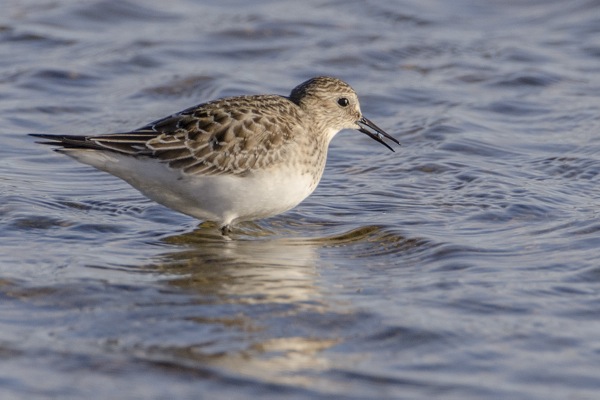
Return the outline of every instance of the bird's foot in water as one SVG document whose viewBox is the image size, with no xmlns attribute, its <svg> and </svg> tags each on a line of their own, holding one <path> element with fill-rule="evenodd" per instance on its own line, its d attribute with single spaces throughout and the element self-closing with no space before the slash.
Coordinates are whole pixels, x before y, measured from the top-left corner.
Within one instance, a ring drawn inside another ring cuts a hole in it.
<svg viewBox="0 0 600 400">
<path fill-rule="evenodd" d="M 222 235 L 225 236 L 229 236 L 229 235 L 231 232 L 231 226 L 229 225 L 223 225 L 220 229 Z"/>
</svg>

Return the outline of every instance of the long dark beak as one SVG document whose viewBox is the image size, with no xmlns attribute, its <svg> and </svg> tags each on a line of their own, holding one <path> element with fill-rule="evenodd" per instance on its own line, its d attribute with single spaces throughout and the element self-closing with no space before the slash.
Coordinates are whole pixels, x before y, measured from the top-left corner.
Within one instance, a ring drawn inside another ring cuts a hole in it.
<svg viewBox="0 0 600 400">
<path fill-rule="evenodd" d="M 401 143 L 396 139 L 387 133 L 365 117 L 363 117 L 356 122 L 360 127 L 359 132 L 363 133 L 385 146 L 389 149 L 394 152 L 393 148 L 388 145 L 383 139 L 384 137 L 392 141 L 397 144 Z M 369 128 L 370 130 L 366 129 Z"/>
</svg>

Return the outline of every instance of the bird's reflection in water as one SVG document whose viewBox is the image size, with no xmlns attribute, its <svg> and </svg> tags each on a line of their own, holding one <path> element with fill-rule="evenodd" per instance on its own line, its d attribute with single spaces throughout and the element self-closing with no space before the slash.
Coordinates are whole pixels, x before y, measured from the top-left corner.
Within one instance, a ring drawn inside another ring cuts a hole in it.
<svg viewBox="0 0 600 400">
<path fill-rule="evenodd" d="M 353 332 L 360 331 L 365 321 L 362 314 L 331 291 L 331 279 L 324 276 L 331 267 L 327 261 L 332 254 L 335 260 L 342 259 L 362 265 L 361 256 L 386 256 L 400 252 L 418 252 L 431 245 L 425 240 L 410 239 L 379 226 L 363 226 L 347 231 L 327 228 L 328 234 L 321 237 L 299 238 L 279 227 L 274 232 L 263 226 L 247 224 L 229 239 L 222 237 L 214 227 L 202 226 L 192 232 L 163 239 L 166 245 L 177 250 L 161 254 L 150 268 L 159 273 L 169 287 L 176 288 L 176 292 L 192 293 L 182 310 L 173 310 L 173 318 L 186 321 L 188 331 L 184 345 L 159 349 L 153 346 L 151 359 L 155 359 L 156 351 L 160 352 L 161 367 L 176 368 L 216 367 L 248 377 L 255 377 L 277 383 L 314 384 L 315 373 L 330 368 L 342 357 L 337 351 L 335 360 L 327 350 L 340 343 Z M 195 324 L 189 334 L 189 323 Z"/>
<path fill-rule="evenodd" d="M 200 228 L 190 233 L 166 238 L 164 242 L 169 245 L 177 245 L 178 250 L 162 254 L 151 267 L 163 277 L 168 285 L 192 294 L 195 304 L 191 314 L 188 306 L 184 319 L 198 324 L 199 337 L 197 342 L 175 348 L 171 346 L 164 349 L 153 347 L 151 359 L 160 359 L 160 367 L 181 368 L 182 360 L 188 368 L 192 364 L 217 367 L 248 377 L 256 376 L 273 382 L 302 384 L 302 377 L 293 372 L 303 370 L 321 370 L 329 366 L 329 360 L 321 353 L 341 340 L 334 331 L 322 330 L 322 325 L 327 324 L 327 318 L 350 310 L 341 308 L 331 309 L 329 300 L 319 284 L 319 252 L 322 245 L 318 240 L 260 237 L 263 233 L 249 232 L 232 240 L 223 239 L 216 230 Z M 319 329 L 312 329 L 310 320 L 319 320 Z M 165 356 L 171 361 L 164 364 Z"/>
<path fill-rule="evenodd" d="M 169 279 L 169 284 L 200 292 L 204 295 L 210 294 L 219 295 L 222 301 L 247 303 L 259 302 L 292 303 L 309 301 L 318 302 L 320 294 L 316 284 L 319 245 L 308 240 L 279 238 L 273 239 L 253 236 L 231 240 L 222 237 L 213 230 L 199 229 L 191 233 L 165 238 L 165 242 L 171 244 L 184 245 L 184 249 L 176 252 L 161 254 L 159 268 Z"/>
</svg>

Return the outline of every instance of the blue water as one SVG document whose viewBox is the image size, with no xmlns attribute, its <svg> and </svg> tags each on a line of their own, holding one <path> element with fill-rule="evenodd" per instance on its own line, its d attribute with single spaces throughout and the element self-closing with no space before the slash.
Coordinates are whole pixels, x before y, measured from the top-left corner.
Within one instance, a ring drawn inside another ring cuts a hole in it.
<svg viewBox="0 0 600 400">
<path fill-rule="evenodd" d="M 4 399 L 199 399 L 287 398 L 292 399 L 595 399 L 600 391 L 600 106 L 600 3 L 596 1 L 361 1 L 131 1 L 4 0 L 0 26 L 0 398 Z M 346 79 L 359 93 L 364 114 L 403 143 L 394 154 L 358 132 L 344 131 L 333 140 L 325 176 L 314 194 L 294 210 L 267 220 L 243 224 L 228 242 L 204 224 L 152 203 L 120 180 L 35 144 L 29 132 L 95 134 L 128 130 L 200 102 L 231 94 L 288 93 L 296 84 L 321 73 Z"/>
</svg>

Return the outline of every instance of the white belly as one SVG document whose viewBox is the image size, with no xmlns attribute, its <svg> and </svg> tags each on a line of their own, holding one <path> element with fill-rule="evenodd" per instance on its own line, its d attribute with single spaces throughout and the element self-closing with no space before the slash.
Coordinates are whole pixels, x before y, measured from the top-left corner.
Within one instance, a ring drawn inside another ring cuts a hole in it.
<svg viewBox="0 0 600 400">
<path fill-rule="evenodd" d="M 162 199 L 164 190 L 158 193 L 144 193 L 149 197 L 168 206 L 195 217 L 230 224 L 241 221 L 263 218 L 279 214 L 294 207 L 314 191 L 312 176 L 302 175 L 287 169 L 263 171 L 242 177 L 237 176 L 187 177 L 182 180 L 182 185 L 171 186 L 172 193 L 178 193 L 177 203 L 182 207 L 171 204 L 170 199 Z"/>
<path fill-rule="evenodd" d="M 200 219 L 214 221 L 224 225 L 242 221 L 269 217 L 291 209 L 313 192 L 324 169 L 320 168 L 316 180 L 310 173 L 301 173 L 296 169 L 284 166 L 260 171 L 243 176 L 224 175 L 208 176 L 185 176 L 161 163 L 149 159 L 126 156 L 115 153 L 102 153 L 91 150 L 68 150 L 64 152 L 80 161 L 110 173 L 126 181 L 149 198 L 172 209 Z"/>
</svg>

